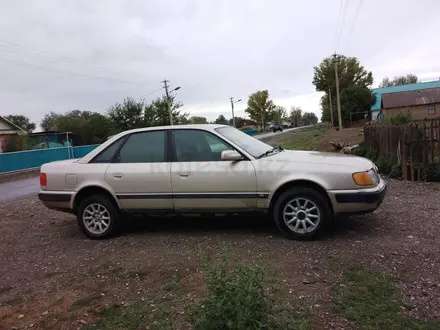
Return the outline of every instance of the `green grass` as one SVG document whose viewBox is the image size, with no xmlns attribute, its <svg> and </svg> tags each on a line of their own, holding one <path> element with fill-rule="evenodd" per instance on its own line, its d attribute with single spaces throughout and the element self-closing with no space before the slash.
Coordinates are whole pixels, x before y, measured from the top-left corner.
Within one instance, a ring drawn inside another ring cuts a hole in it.
<svg viewBox="0 0 440 330">
<path fill-rule="evenodd" d="M 315 151 L 318 150 L 321 140 L 326 134 L 326 130 L 316 129 L 310 129 L 312 130 L 300 131 L 296 132 L 288 135 L 286 139 L 283 142 L 282 146 L 284 149 L 297 150 L 311 150 Z"/>
<path fill-rule="evenodd" d="M 143 329 L 158 330 L 173 329 L 172 324 L 173 319 L 171 314 L 172 310 L 171 301 L 164 299 L 156 300 L 152 303 L 142 302 L 137 302 L 127 306 L 121 307 L 111 307 L 102 309 L 99 314 L 99 318 L 95 324 L 82 329 L 90 330 L 95 329 L 105 330 L 134 329 Z"/>
<path fill-rule="evenodd" d="M 400 307 L 404 305 L 397 293 L 395 286 L 392 280 L 378 273 L 360 268 L 351 267 L 344 272 L 344 281 L 334 288 L 333 293 L 333 300 L 336 305 L 334 312 L 340 314 L 361 329 L 400 329 L 429 330 L 440 329 L 440 323 L 433 321 L 424 321 L 416 319 L 403 315 Z"/>
<path fill-rule="evenodd" d="M 283 302 L 275 298 L 280 289 L 277 281 L 267 279 L 264 269 L 256 265 L 244 265 L 239 263 L 234 266 L 228 266 L 225 255 L 223 261 L 218 265 L 212 268 L 208 267 L 208 271 L 206 276 L 207 294 L 201 302 L 193 304 L 187 308 L 188 320 L 194 330 L 206 330 L 229 329 L 239 330 L 276 329 L 307 329 L 309 324 L 309 315 L 307 309 L 289 308 L 282 308 Z"/>
</svg>

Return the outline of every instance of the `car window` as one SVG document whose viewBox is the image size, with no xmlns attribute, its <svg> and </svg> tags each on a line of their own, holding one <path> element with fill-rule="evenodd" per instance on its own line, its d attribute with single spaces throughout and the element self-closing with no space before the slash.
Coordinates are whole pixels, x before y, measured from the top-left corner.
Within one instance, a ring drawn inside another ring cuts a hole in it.
<svg viewBox="0 0 440 330">
<path fill-rule="evenodd" d="M 145 132 L 131 134 L 123 146 L 120 150 L 117 158 L 117 162 L 122 163 L 149 163 L 166 162 L 166 153 L 165 149 L 166 133 L 165 131 L 151 131 Z"/>
<path fill-rule="evenodd" d="M 221 152 L 225 150 L 230 150 L 234 148 L 232 147 L 213 134 L 206 131 L 198 130 L 182 130 L 174 130 L 174 136 L 176 156 L 176 160 L 179 162 L 211 161 L 221 161 Z"/>
<path fill-rule="evenodd" d="M 254 157 L 257 157 L 269 150 L 273 148 L 264 142 L 253 137 L 233 127 L 227 126 L 214 129 L 221 135 L 225 137 L 225 138 L 244 150 L 248 153 Z"/>
<path fill-rule="evenodd" d="M 120 138 L 112 144 L 105 149 L 103 151 L 93 158 L 92 163 L 110 163 L 115 153 L 123 141 L 125 139 L 121 138 Z"/>
</svg>

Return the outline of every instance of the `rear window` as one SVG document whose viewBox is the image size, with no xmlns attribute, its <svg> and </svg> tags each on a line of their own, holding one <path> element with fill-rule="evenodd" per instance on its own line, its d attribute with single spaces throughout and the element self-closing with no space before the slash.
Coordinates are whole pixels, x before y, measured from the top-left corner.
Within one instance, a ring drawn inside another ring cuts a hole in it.
<svg viewBox="0 0 440 330">
<path fill-rule="evenodd" d="M 112 144 L 106 148 L 100 153 L 96 156 L 95 156 L 91 162 L 92 163 L 110 163 L 112 160 L 115 153 L 124 140 L 124 138 L 120 138 L 120 139 L 116 141 Z"/>
</svg>

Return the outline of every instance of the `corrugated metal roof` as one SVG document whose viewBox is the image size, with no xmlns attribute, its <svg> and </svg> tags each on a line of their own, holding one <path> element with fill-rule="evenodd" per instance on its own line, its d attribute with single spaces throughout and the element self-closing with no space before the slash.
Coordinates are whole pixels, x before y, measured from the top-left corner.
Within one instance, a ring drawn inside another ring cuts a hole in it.
<svg viewBox="0 0 440 330">
<path fill-rule="evenodd" d="M 437 81 L 433 81 L 411 84 L 401 85 L 372 89 L 372 93 L 376 96 L 376 102 L 372 105 L 371 109 L 372 111 L 376 110 L 380 110 L 382 101 L 382 94 L 395 93 L 409 91 L 420 90 L 432 88 L 440 88 L 440 80 L 435 80 Z"/>
<path fill-rule="evenodd" d="M 427 89 L 392 93 L 382 94 L 382 104 L 384 109 L 391 108 L 400 107 L 404 107 L 427 104 L 440 103 L 440 88 L 431 88 Z"/>
</svg>

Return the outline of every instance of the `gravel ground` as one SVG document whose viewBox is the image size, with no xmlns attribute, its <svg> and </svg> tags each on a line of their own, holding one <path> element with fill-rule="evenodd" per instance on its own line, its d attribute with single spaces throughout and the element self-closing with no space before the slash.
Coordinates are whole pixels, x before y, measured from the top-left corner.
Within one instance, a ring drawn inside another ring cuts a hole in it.
<svg viewBox="0 0 440 330">
<path fill-rule="evenodd" d="M 222 249 L 226 247 L 231 257 L 242 262 L 260 262 L 278 270 L 292 303 L 305 300 L 311 306 L 313 315 L 312 329 L 352 329 L 349 322 L 331 313 L 331 288 L 341 280 L 343 265 L 360 265 L 391 275 L 396 281 L 405 303 L 405 313 L 422 318 L 440 318 L 440 246 L 438 241 L 440 217 L 440 184 L 390 182 L 390 191 L 382 207 L 373 214 L 340 220 L 318 240 L 311 242 L 290 241 L 280 237 L 270 221 L 253 217 L 205 219 L 198 218 L 140 219 L 128 221 L 121 236 L 110 240 L 94 241 L 85 239 L 78 229 L 73 216 L 45 209 L 35 197 L 0 204 L 0 249 L 1 253 L 0 284 L 0 328 L 76 329 L 93 321 L 91 309 L 114 304 L 121 305 L 137 299 L 149 299 L 160 293 L 178 271 L 188 294 L 185 299 L 196 299 L 202 294 L 203 274 L 200 270 L 199 254 L 201 249 L 209 262 L 217 260 Z M 81 299 L 88 299 L 87 309 L 80 306 Z M 180 312 L 175 319 L 183 318 Z"/>
</svg>

